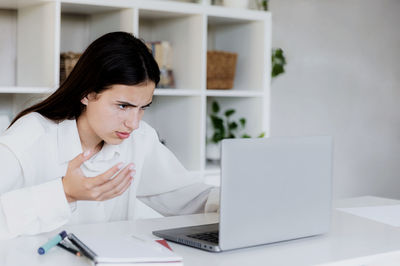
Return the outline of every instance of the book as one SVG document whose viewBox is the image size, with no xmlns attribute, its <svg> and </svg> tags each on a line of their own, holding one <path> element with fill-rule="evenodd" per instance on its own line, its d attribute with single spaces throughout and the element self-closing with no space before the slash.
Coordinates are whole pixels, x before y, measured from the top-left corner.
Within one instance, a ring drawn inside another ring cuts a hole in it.
<svg viewBox="0 0 400 266">
<path fill-rule="evenodd" d="M 134 236 L 128 236 L 81 234 L 77 235 L 69 234 L 68 239 L 76 246 L 77 246 L 84 255 L 92 260 L 93 265 L 100 266 L 124 265 L 143 266 L 163 266 L 161 265 L 178 266 L 183 265 L 183 258 L 175 254 L 172 250 L 161 243 L 153 241 L 143 241 Z"/>
</svg>

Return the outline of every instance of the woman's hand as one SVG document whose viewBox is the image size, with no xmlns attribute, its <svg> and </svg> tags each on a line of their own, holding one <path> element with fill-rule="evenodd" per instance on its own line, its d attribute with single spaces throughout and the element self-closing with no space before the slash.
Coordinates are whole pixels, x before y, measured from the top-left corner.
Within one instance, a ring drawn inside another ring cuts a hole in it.
<svg viewBox="0 0 400 266">
<path fill-rule="evenodd" d="M 90 158 L 90 152 L 82 153 L 69 162 L 67 172 L 62 180 L 65 194 L 68 202 L 73 202 L 79 200 L 83 200 L 102 201 L 110 199 L 120 195 L 128 189 L 133 179 L 135 172 L 133 164 L 128 164 L 125 168 L 121 170 L 123 164 L 121 163 L 114 166 L 102 174 L 94 177 L 88 178 L 84 175 L 80 167 L 83 163 Z M 112 178 L 120 169 L 121 171 L 113 178 Z"/>
</svg>

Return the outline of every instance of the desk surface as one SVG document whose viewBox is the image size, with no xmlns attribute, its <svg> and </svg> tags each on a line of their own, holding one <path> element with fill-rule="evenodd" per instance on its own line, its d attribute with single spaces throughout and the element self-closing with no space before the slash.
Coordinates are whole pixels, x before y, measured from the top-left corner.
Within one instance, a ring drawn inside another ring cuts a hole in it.
<svg viewBox="0 0 400 266">
<path fill-rule="evenodd" d="M 314 265 L 392 251 L 400 250 L 400 228 L 387 225 L 334 210 L 333 212 L 331 230 L 329 234 L 243 249 L 215 254 L 176 244 L 170 243 L 175 252 L 184 257 L 184 266 L 223 265 Z M 59 266 L 70 265 L 90 265 L 88 260 L 74 256 L 58 248 L 53 248 L 48 254 L 41 256 L 36 253 L 37 248 L 60 230 L 56 232 L 48 233 L 36 236 L 19 238 L 0 242 L 0 265 L 55 265 Z M 218 214 L 199 214 L 193 215 L 163 218 L 140 220 L 133 222 L 126 221 L 100 224 L 65 226 L 65 230 L 79 234 L 79 232 L 86 232 L 114 234 L 137 234 L 151 237 L 151 231 L 186 225 L 196 225 L 206 223 L 212 223 L 218 221 Z M 400 201 L 370 197 L 353 198 L 336 202 L 334 207 L 355 207 L 400 204 Z"/>
</svg>

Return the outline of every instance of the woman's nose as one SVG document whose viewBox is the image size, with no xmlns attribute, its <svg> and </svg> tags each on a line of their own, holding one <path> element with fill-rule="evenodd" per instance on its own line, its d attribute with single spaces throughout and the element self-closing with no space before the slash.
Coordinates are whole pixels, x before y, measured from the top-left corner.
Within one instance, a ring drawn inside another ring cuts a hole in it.
<svg viewBox="0 0 400 266">
<path fill-rule="evenodd" d="M 138 111 L 133 111 L 135 112 L 131 113 L 125 121 L 125 126 L 132 130 L 132 131 L 137 129 L 139 126 L 140 119 L 140 115 Z"/>
</svg>

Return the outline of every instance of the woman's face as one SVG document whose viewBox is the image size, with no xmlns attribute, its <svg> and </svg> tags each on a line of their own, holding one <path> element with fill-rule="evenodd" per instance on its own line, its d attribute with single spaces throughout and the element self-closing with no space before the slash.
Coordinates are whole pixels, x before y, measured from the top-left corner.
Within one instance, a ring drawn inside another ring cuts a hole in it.
<svg viewBox="0 0 400 266">
<path fill-rule="evenodd" d="M 149 81 L 138 85 L 126 85 L 116 84 L 98 94 L 92 93 L 82 99 L 82 103 L 86 105 L 86 109 L 81 116 L 85 121 L 85 130 L 90 132 L 86 132 L 93 137 L 97 137 L 99 141 L 103 140 L 107 143 L 113 145 L 121 143 L 125 139 L 129 137 L 130 133 L 139 127 L 139 123 L 143 115 L 146 108 L 151 104 L 155 85 L 153 82 Z"/>
</svg>

